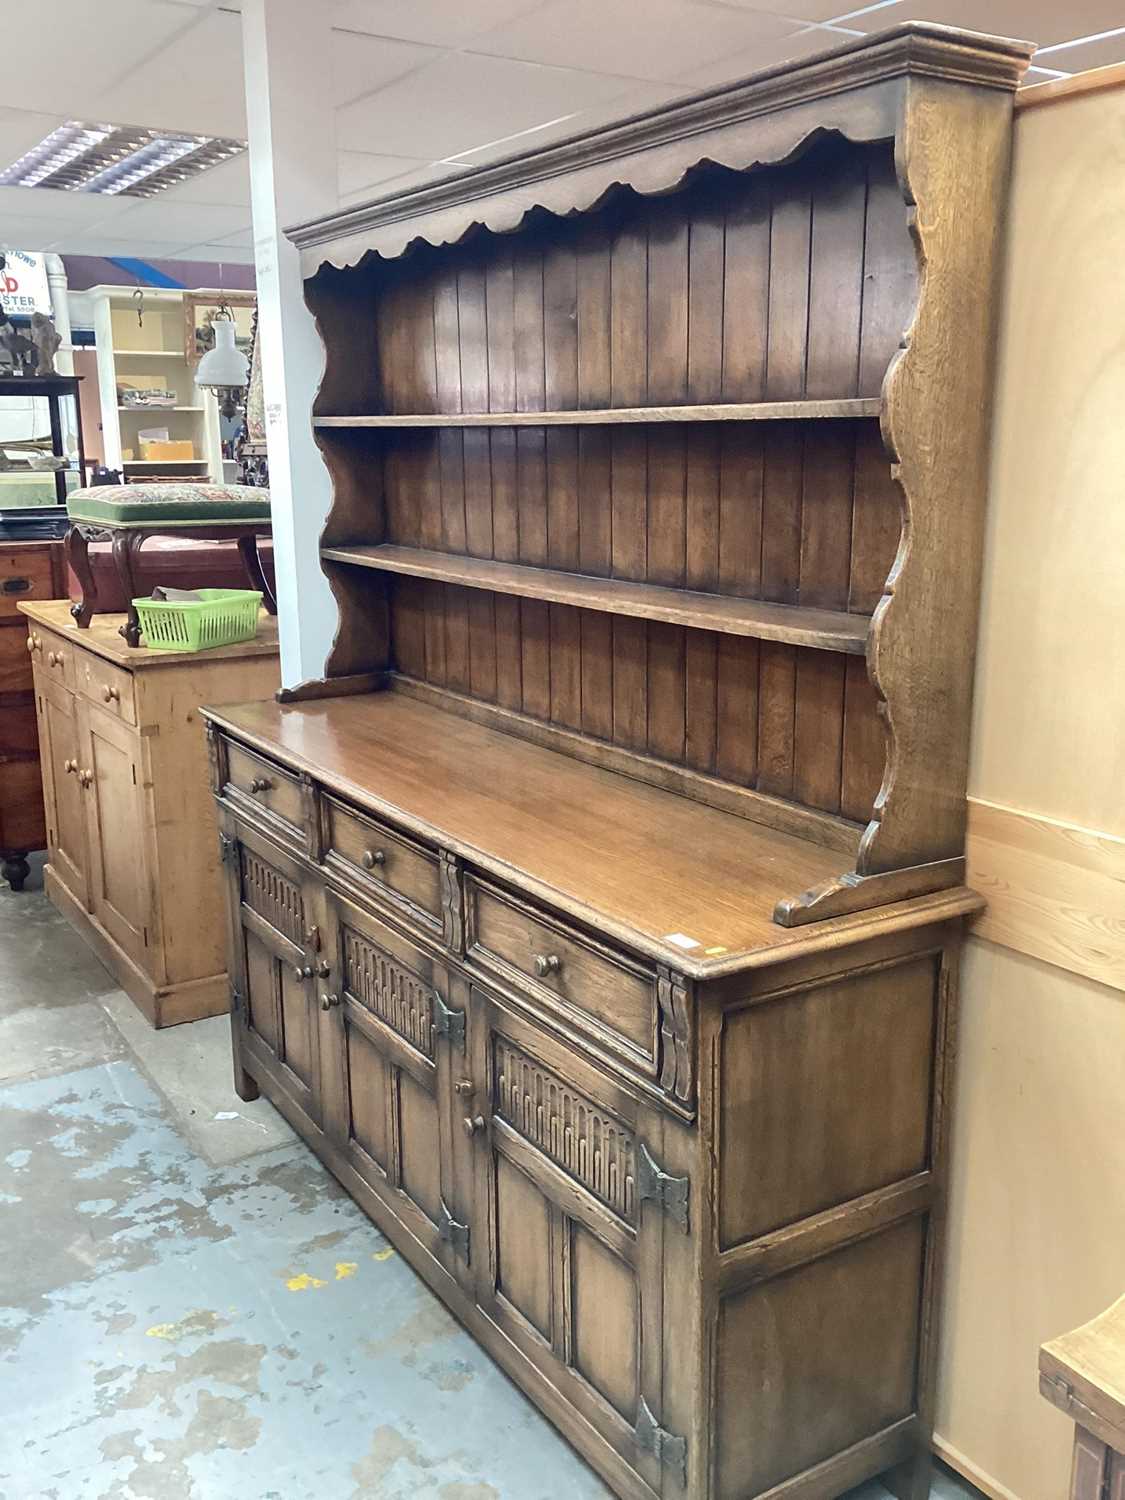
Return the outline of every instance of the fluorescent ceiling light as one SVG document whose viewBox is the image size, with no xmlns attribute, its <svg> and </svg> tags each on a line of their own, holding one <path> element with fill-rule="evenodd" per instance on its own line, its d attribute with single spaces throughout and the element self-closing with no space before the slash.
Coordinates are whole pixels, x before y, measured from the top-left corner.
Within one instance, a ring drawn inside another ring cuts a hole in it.
<svg viewBox="0 0 1125 1500">
<path fill-rule="evenodd" d="M 145 198 L 199 175 L 205 170 L 246 150 L 245 141 L 150 129 L 69 120 L 0 173 L 0 186 L 35 187 Z"/>
</svg>

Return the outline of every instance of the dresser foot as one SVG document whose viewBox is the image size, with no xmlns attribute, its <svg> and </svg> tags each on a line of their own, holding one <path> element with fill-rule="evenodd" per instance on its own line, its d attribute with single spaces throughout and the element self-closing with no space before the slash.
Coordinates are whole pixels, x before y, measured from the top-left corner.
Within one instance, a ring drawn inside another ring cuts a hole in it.
<svg viewBox="0 0 1125 1500">
<path fill-rule="evenodd" d="M 6 852 L 2 856 L 2 875 L 14 892 L 21 892 L 31 869 L 24 853 Z"/>
<path fill-rule="evenodd" d="M 244 1102 L 252 1102 L 258 1099 L 260 1095 L 260 1089 L 253 1077 L 236 1063 L 234 1070 L 234 1081 L 235 1091 L 240 1100 Z"/>
</svg>

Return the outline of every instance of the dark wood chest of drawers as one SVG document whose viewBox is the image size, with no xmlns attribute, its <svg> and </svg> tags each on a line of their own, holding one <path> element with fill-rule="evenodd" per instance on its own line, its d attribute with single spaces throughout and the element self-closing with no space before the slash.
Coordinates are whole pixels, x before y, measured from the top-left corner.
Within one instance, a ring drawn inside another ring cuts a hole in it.
<svg viewBox="0 0 1125 1500">
<path fill-rule="evenodd" d="M 33 656 L 41 642 L 18 609 L 20 601 L 47 600 L 65 596 L 65 573 L 61 541 L 0 542 L 0 850 L 4 876 L 17 891 L 28 874 L 26 853 L 47 846 L 47 832 L 40 773 L 40 762 L 33 680 Z"/>
</svg>

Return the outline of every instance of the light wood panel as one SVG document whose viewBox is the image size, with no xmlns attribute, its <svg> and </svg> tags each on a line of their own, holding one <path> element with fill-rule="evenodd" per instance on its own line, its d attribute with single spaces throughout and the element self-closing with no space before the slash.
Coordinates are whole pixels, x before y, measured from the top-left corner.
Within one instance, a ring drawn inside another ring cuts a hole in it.
<svg viewBox="0 0 1125 1500">
<path fill-rule="evenodd" d="M 973 927 L 977 935 L 1120 990 L 1125 990 L 1125 839 L 1044 817 L 970 798 L 967 852 L 969 884 L 985 896 L 989 905 Z"/>
</svg>

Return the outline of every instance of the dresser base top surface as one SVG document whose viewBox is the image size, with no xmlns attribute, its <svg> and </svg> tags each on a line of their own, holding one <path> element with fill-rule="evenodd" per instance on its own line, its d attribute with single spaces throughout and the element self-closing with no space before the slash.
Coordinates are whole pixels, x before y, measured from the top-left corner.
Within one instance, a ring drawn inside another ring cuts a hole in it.
<svg viewBox="0 0 1125 1500">
<path fill-rule="evenodd" d="M 838 875 L 847 856 L 485 727 L 392 690 L 374 694 L 285 704 L 268 701 L 207 710 L 207 716 L 235 737 L 315 777 L 322 785 L 568 910 L 571 914 L 632 943 L 647 954 L 697 977 L 708 977 L 817 945 L 910 908 L 920 921 L 961 914 L 979 904 L 967 891 L 953 891 L 802 929 L 784 929 L 771 920 L 776 902 Z"/>
</svg>

